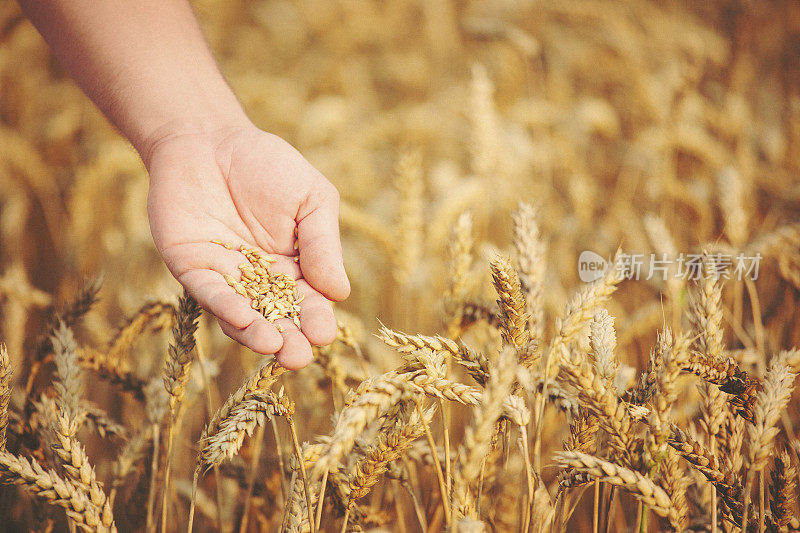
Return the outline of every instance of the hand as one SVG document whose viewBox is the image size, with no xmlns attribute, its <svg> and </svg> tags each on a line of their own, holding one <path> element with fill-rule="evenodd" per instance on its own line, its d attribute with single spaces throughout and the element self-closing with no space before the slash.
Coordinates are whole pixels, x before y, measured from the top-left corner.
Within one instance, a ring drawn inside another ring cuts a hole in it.
<svg viewBox="0 0 800 533">
<path fill-rule="evenodd" d="M 321 345 L 332 343 L 336 335 L 336 323 L 329 300 L 340 301 L 349 296 L 350 288 L 343 264 L 338 225 L 339 194 L 335 187 L 286 142 L 251 125 L 244 125 L 212 131 L 178 131 L 162 137 L 153 143 L 143 155 L 150 173 L 148 212 L 154 241 L 171 273 L 204 308 L 215 315 L 224 333 L 255 351 L 264 354 L 277 353 L 278 362 L 288 369 L 299 369 L 310 363 L 313 358 L 310 344 Z M 250 300 L 235 293 L 223 278 L 223 273 L 239 277 L 238 265 L 246 261 L 242 253 L 211 243 L 213 239 L 260 248 L 278 259 L 272 269 L 295 278 L 302 295 L 299 331 L 289 318 L 278 320 L 283 332 L 250 307 Z M 294 262 L 294 228 L 298 227 L 299 264 Z"/>
</svg>

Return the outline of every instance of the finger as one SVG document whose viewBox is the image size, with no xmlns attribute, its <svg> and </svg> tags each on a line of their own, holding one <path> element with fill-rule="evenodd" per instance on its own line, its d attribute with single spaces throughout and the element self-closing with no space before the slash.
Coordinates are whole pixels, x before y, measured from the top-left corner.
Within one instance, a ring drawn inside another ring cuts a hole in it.
<svg viewBox="0 0 800 533">
<path fill-rule="evenodd" d="M 212 242 L 188 242 L 174 245 L 160 251 L 165 263 L 172 273 L 178 278 L 187 270 L 198 269 L 214 270 L 222 274 L 228 274 L 238 276 L 239 272 L 238 266 L 246 261 L 244 255 L 236 249 L 228 249 Z"/>
<path fill-rule="evenodd" d="M 337 326 L 332 307 L 329 301 L 317 291 L 310 287 L 308 283 L 303 280 L 298 280 L 298 289 L 304 297 L 300 305 L 300 318 L 301 330 L 311 344 L 320 346 L 330 344 L 335 340 L 337 332 Z"/>
<path fill-rule="evenodd" d="M 279 351 L 283 345 L 283 338 L 275 326 L 264 319 L 260 320 L 256 320 L 244 328 L 238 328 L 219 318 L 217 320 L 223 332 L 229 337 L 256 352 L 262 354 L 273 354 Z"/>
<path fill-rule="evenodd" d="M 338 223 L 339 197 L 338 192 L 327 180 L 324 186 L 310 196 L 305 206 L 307 213 L 301 213 L 302 217 L 298 219 L 298 243 L 300 255 L 299 261 L 303 276 L 315 289 L 330 299 L 336 301 L 344 300 L 350 294 L 350 285 L 344 268 Z"/>
<path fill-rule="evenodd" d="M 239 329 L 243 329 L 255 321 L 260 320 L 266 321 L 260 313 L 252 308 L 249 300 L 233 291 L 220 273 L 205 269 L 193 269 L 182 273 L 177 280 L 184 286 L 192 297 L 204 308 L 219 318 Z"/>
<path fill-rule="evenodd" d="M 283 327 L 283 344 L 276 356 L 279 364 L 289 370 L 297 370 L 305 367 L 313 361 L 313 355 L 311 347 L 307 338 L 294 324 L 291 319 L 281 319 L 275 322 Z"/>
</svg>

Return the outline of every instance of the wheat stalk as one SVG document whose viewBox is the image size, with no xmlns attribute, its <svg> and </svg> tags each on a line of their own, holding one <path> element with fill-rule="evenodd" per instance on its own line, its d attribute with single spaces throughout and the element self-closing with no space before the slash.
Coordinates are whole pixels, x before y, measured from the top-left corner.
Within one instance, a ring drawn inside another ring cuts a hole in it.
<svg viewBox="0 0 800 533">
<path fill-rule="evenodd" d="M 475 510 L 469 499 L 469 494 L 478 479 L 482 464 L 489 451 L 497 420 L 502 414 L 504 401 L 510 392 L 516 376 L 516 355 L 513 349 L 507 348 L 502 351 L 484 392 L 481 404 L 475 408 L 473 422 L 467 427 L 459 454 L 454 495 L 458 503 L 457 510 L 462 516 L 472 516 Z"/>
</svg>

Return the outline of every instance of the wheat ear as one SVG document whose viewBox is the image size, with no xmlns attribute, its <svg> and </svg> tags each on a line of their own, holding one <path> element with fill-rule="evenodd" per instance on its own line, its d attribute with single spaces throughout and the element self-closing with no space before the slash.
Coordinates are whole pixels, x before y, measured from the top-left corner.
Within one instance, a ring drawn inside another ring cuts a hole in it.
<svg viewBox="0 0 800 533">
<path fill-rule="evenodd" d="M 220 421 L 216 432 L 205 437 L 197 466 L 207 469 L 216 465 L 238 454 L 245 437 L 251 436 L 253 431 L 256 427 L 263 427 L 265 422 L 276 416 L 287 416 L 294 412 L 294 405 L 285 396 L 281 390 L 278 394 L 262 391 L 256 391 L 246 396 L 243 400 L 233 407 L 226 417 Z"/>
<path fill-rule="evenodd" d="M 776 425 L 781 413 L 788 403 L 793 389 L 793 383 L 795 376 L 783 362 L 777 359 L 772 365 L 764 379 L 762 391 L 757 394 L 754 410 L 754 424 L 747 429 L 750 438 L 749 455 L 750 462 L 744 490 L 744 506 L 742 524 L 748 524 L 748 512 L 750 500 L 750 491 L 756 473 L 763 471 L 771 452 L 774 439 L 780 430 Z"/>
<path fill-rule="evenodd" d="M 609 443 L 613 450 L 616 458 L 628 466 L 633 467 L 637 465 L 638 459 L 634 457 L 635 445 L 635 434 L 632 428 L 633 421 L 630 414 L 623 404 L 619 401 L 614 390 L 609 389 L 604 381 L 594 373 L 592 365 L 581 358 L 579 354 L 573 353 L 571 359 L 562 365 L 562 379 L 577 390 L 579 400 L 586 409 L 597 417 L 603 429 L 608 433 Z"/>
<path fill-rule="evenodd" d="M 675 513 L 670 514 L 669 518 L 671 526 L 677 531 L 685 531 L 689 523 L 689 505 L 687 497 L 687 488 L 689 481 L 680 465 L 679 457 L 676 451 L 672 449 L 668 449 L 661 465 L 660 476 L 662 486 L 669 496 Z"/>
<path fill-rule="evenodd" d="M 521 361 L 532 364 L 533 360 L 524 355 L 522 350 L 526 347 L 530 339 L 529 333 L 527 329 L 527 320 L 526 305 L 518 275 L 508 259 L 498 254 L 491 262 L 491 270 L 493 283 L 499 297 L 497 301 L 502 319 L 501 330 L 505 343 L 515 348 L 522 356 Z"/>
<path fill-rule="evenodd" d="M 5 344 L 0 343 L 0 451 L 4 450 L 6 446 L 7 436 L 7 430 L 9 422 L 9 404 L 11 396 L 11 386 L 12 372 L 10 358 Z"/>
<path fill-rule="evenodd" d="M 407 400 L 419 393 L 419 389 L 392 371 L 376 378 L 372 378 L 364 382 L 345 403 L 345 407 L 341 412 L 337 421 L 329 444 L 326 445 L 325 451 L 314 466 L 312 478 L 316 479 L 322 475 L 325 470 L 330 470 L 336 467 L 341 458 L 350 452 L 356 439 L 367 425 L 403 400 Z"/>
<path fill-rule="evenodd" d="M 394 249 L 395 278 L 403 286 L 407 286 L 414 271 L 418 266 L 422 258 L 422 254 L 424 208 L 424 180 L 422 162 L 422 155 L 417 149 L 402 154 L 397 162 L 395 185 L 401 196 L 399 214 L 397 223 L 399 236 L 397 243 Z"/>
<path fill-rule="evenodd" d="M 54 384 L 57 395 L 56 404 L 60 413 L 72 422 L 76 422 L 82 413 L 81 400 L 83 385 L 81 370 L 78 364 L 76 343 L 71 329 L 62 320 L 54 331 L 51 340 L 54 351 L 54 359 L 56 366 L 56 373 L 57 379 Z"/>
<path fill-rule="evenodd" d="M 652 480 L 635 471 L 581 452 L 573 451 L 564 451 L 556 454 L 555 461 L 560 467 L 568 467 L 591 476 L 600 480 L 625 489 L 655 512 L 661 516 L 667 517 L 674 511 L 671 500 L 666 492 Z"/>
<path fill-rule="evenodd" d="M 461 322 L 463 310 L 463 305 L 467 296 L 469 285 L 469 275 L 473 260 L 472 254 L 473 240 L 473 221 L 470 213 L 464 212 L 458 218 L 452 232 L 452 236 L 448 247 L 449 275 L 447 279 L 447 290 L 445 298 L 445 306 L 447 313 L 447 335 L 456 338 L 461 332 Z"/>
<path fill-rule="evenodd" d="M 279 365 L 276 359 L 273 357 L 268 359 L 263 363 L 245 379 L 244 383 L 232 394 L 228 398 L 212 417 L 208 423 L 201 436 L 201 441 L 210 435 L 218 432 L 221 421 L 227 418 L 233 408 L 237 405 L 241 403 L 248 394 L 260 391 L 268 392 L 270 388 L 286 370 L 286 369 Z"/>
<path fill-rule="evenodd" d="M 536 425 L 536 432 L 533 451 L 534 459 L 534 468 L 539 472 L 541 468 L 542 424 L 548 392 L 549 381 L 558 373 L 563 357 L 567 354 L 569 345 L 591 320 L 597 307 L 611 296 L 616 289 L 616 285 L 624 279 L 627 271 L 622 266 L 619 259 L 621 251 L 618 250 L 613 261 L 608 270 L 602 278 L 588 285 L 573 297 L 568 304 L 564 318 L 556 320 L 556 332 L 544 356 L 542 373 L 543 377 L 542 393 L 538 395 L 538 402 L 534 410 Z"/>
<path fill-rule="evenodd" d="M 108 343 L 105 355 L 106 359 L 111 366 L 118 366 L 124 362 L 124 358 L 131 349 L 134 343 L 148 325 L 153 324 L 157 330 L 167 325 L 171 326 L 176 313 L 175 307 L 172 303 L 159 301 L 146 303 L 123 324 L 114 336 Z"/>
<path fill-rule="evenodd" d="M 117 532 L 113 522 L 108 527 L 101 518 L 101 511 L 84 493 L 71 482 L 60 477 L 52 470 L 44 470 L 36 461 L 14 456 L 0 449 L 0 470 L 7 481 L 22 486 L 26 491 L 48 503 L 64 508 L 67 515 L 75 525 L 86 531 L 109 532 Z"/>
<path fill-rule="evenodd" d="M 771 526 L 770 531 L 789 532 L 789 525 L 793 518 L 792 509 L 792 503 L 795 499 L 796 469 L 792 464 L 790 455 L 785 450 L 775 457 L 773 469 L 771 473 L 771 483 L 769 488 L 770 494 Z"/>
<path fill-rule="evenodd" d="M 77 429 L 77 421 L 69 419 L 65 414 L 60 412 L 56 417 L 53 427 L 55 438 L 53 448 L 60 460 L 65 471 L 75 486 L 80 490 L 85 492 L 94 506 L 99 510 L 102 525 L 109 528 L 115 526 L 110 502 L 102 488 L 102 484 L 97 481 L 94 469 L 90 463 L 83 447 L 77 440 L 75 436 Z"/>
<path fill-rule="evenodd" d="M 537 221 L 537 211 L 531 204 L 520 202 L 516 211 L 512 214 L 513 226 L 513 241 L 516 251 L 520 283 L 524 296 L 528 321 L 528 330 L 532 339 L 540 346 L 543 340 L 545 322 L 544 289 L 546 264 L 545 260 L 546 246 L 542 239 Z M 535 366 L 542 352 L 538 349 L 527 355 L 529 359 L 524 362 L 525 366 Z"/>
<path fill-rule="evenodd" d="M 349 496 L 352 501 L 366 496 L 387 470 L 389 463 L 400 458 L 403 452 L 411 446 L 413 442 L 424 434 L 424 428 L 417 413 L 412 413 L 410 419 L 398 425 L 389 433 L 380 436 L 375 444 L 371 445 L 362 458 L 356 464 L 349 480 Z M 432 411 L 425 414 L 428 418 L 432 415 Z"/>
<path fill-rule="evenodd" d="M 173 341 L 169 347 L 167 357 L 164 364 L 164 384 L 169 397 L 169 420 L 166 444 L 166 452 L 164 482 L 162 498 L 161 529 L 166 532 L 169 500 L 169 487 L 173 442 L 178 423 L 178 417 L 177 406 L 184 398 L 192 361 L 192 355 L 195 345 L 195 336 L 201 311 L 199 305 L 188 293 L 184 293 L 180 300 L 175 324 L 173 328 Z"/>
<path fill-rule="evenodd" d="M 614 328 L 614 318 L 604 309 L 598 309 L 594 314 L 590 327 L 590 342 L 594 359 L 594 364 L 597 374 L 606 384 L 611 390 L 616 390 L 615 380 L 618 372 L 619 364 L 615 353 L 616 347 L 616 334 Z"/>
</svg>

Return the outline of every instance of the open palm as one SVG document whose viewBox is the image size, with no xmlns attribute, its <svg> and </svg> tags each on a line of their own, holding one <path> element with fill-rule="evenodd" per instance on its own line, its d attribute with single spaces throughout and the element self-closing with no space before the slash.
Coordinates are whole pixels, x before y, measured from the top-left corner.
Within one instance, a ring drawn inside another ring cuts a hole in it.
<svg viewBox="0 0 800 533">
<path fill-rule="evenodd" d="M 152 234 L 157 247 L 171 273 L 203 307 L 215 315 L 226 334 L 257 352 L 265 354 L 276 353 L 280 364 L 291 369 L 303 368 L 312 360 L 311 344 L 329 344 L 336 336 L 336 324 L 329 300 L 340 301 L 348 296 L 350 288 L 343 264 L 338 226 L 339 195 L 335 187 L 284 140 L 253 127 L 246 127 L 210 133 L 175 135 L 156 143 L 148 161 L 151 179 L 148 208 Z M 283 332 L 250 307 L 250 300 L 233 292 L 224 279 L 223 274 L 239 275 L 238 265 L 246 261 L 241 253 L 213 244 L 214 239 L 261 248 L 277 260 L 272 269 L 295 278 L 301 295 L 300 330 L 288 319 L 279 319 Z M 294 234 L 296 226 L 298 231 L 299 263 L 295 263 Z"/>
</svg>

